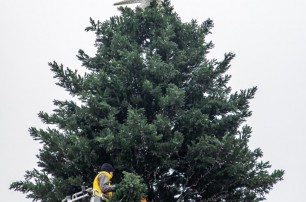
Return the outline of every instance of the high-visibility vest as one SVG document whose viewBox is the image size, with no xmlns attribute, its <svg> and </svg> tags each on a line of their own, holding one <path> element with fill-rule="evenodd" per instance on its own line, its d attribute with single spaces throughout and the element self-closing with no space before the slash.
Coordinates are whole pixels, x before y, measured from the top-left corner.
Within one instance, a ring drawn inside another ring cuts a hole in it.
<svg viewBox="0 0 306 202">
<path fill-rule="evenodd" d="M 93 182 L 93 194 L 96 196 L 100 196 L 101 198 L 102 194 L 108 195 L 107 196 L 109 199 L 112 195 L 112 192 L 103 193 L 103 189 L 102 191 L 99 184 L 99 176 L 103 174 L 107 176 L 109 183 L 110 186 L 110 181 L 112 177 L 108 172 L 104 171 L 100 172 L 98 174 L 95 178 Z"/>
</svg>

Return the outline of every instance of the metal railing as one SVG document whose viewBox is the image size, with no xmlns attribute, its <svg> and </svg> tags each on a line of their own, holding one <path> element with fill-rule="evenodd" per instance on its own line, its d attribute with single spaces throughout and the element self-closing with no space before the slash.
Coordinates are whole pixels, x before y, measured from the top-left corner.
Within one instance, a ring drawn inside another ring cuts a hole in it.
<svg viewBox="0 0 306 202">
<path fill-rule="evenodd" d="M 82 185 L 82 191 L 75 193 L 71 196 L 67 196 L 60 202 L 74 202 L 85 198 L 90 197 L 93 195 L 93 191 L 92 188 L 87 188 L 86 190 L 85 185 Z"/>
</svg>

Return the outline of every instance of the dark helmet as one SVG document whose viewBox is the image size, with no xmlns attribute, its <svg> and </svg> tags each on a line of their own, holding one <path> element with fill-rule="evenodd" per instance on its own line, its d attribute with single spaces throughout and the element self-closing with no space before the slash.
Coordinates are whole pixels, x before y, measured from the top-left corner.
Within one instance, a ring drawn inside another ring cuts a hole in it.
<svg viewBox="0 0 306 202">
<path fill-rule="evenodd" d="M 105 163 L 104 163 L 101 168 L 101 171 L 112 172 L 114 172 L 115 169 L 114 168 L 111 164 Z"/>
</svg>

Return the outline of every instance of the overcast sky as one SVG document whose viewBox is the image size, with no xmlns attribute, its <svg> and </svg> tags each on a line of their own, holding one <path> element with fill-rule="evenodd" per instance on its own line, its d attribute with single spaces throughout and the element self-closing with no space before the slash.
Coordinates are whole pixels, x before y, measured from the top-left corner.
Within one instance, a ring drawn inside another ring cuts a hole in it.
<svg viewBox="0 0 306 202">
<path fill-rule="evenodd" d="M 208 57 L 221 59 L 225 52 L 234 52 L 236 56 L 229 72 L 232 76 L 230 84 L 234 90 L 245 89 L 257 85 L 259 89 L 251 103 L 252 117 L 247 120 L 247 124 L 253 127 L 253 132 L 249 147 L 254 148 L 260 147 L 264 153 L 264 160 L 270 161 L 274 169 L 282 169 L 286 171 L 283 181 L 278 183 L 267 197 L 267 202 L 303 202 L 306 183 L 305 143 L 306 83 L 306 11 L 306 0 L 172 0 L 175 10 L 185 22 L 196 19 L 201 23 L 209 17 L 214 21 L 215 27 L 208 39 L 215 43 L 215 47 Z M 26 170 L 31 170 L 36 166 L 39 144 L 32 140 L 27 129 L 32 126 L 41 128 L 45 127 L 37 117 L 39 111 L 51 112 L 54 108 L 52 102 L 55 98 L 62 100 L 69 98 L 66 92 L 57 86 L 47 63 L 54 60 L 72 68 L 80 68 L 80 63 L 75 56 L 80 48 L 90 55 L 95 55 L 94 34 L 85 32 L 85 27 L 89 26 L 89 17 L 102 21 L 119 14 L 116 7 L 112 5 L 116 0 L 0 0 L 0 124 L 1 128 L 0 143 L 1 166 L 0 175 L 0 201 L 31 201 L 22 194 L 8 189 L 11 182 L 18 180 L 22 180 Z"/>
</svg>

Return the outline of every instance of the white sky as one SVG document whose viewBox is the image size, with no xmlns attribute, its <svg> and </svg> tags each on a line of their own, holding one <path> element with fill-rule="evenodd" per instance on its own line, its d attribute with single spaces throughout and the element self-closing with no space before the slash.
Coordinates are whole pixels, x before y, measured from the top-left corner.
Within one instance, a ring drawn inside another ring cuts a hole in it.
<svg viewBox="0 0 306 202">
<path fill-rule="evenodd" d="M 269 160 L 274 168 L 286 169 L 285 180 L 277 184 L 267 197 L 267 202 L 304 202 L 304 190 L 306 186 L 305 139 L 305 129 L 306 95 L 306 72 L 305 68 L 306 60 L 306 0 L 296 0 L 172 0 L 175 9 L 184 21 L 190 21 L 193 17 L 201 23 L 208 18 L 214 19 L 215 26 L 209 38 L 216 44 L 209 57 L 221 59 L 224 53 L 231 51 L 237 55 L 229 72 L 233 77 L 230 83 L 234 90 L 243 89 L 257 85 L 259 89 L 251 103 L 252 117 L 248 119 L 247 124 L 253 127 L 253 136 L 250 143 L 251 148 L 260 147 L 264 153 L 264 160 Z M 1 201 L 32 201 L 26 198 L 21 193 L 8 190 L 10 183 L 17 180 L 22 180 L 26 170 L 32 170 L 36 165 L 39 144 L 32 140 L 27 129 L 32 126 L 45 127 L 36 116 L 40 110 L 50 112 L 53 108 L 52 100 L 68 98 L 66 92 L 57 86 L 47 63 L 54 60 L 72 68 L 80 68 L 80 63 L 75 56 L 78 50 L 82 49 L 92 56 L 96 52 L 93 45 L 95 38 L 94 34 L 85 32 L 85 27 L 89 26 L 89 17 L 98 20 L 103 21 L 114 15 L 119 14 L 115 6 L 111 6 L 116 0 L 0 0 L 0 124 L 1 128 L 0 143 L 1 166 L 0 175 L 0 191 Z"/>
</svg>

